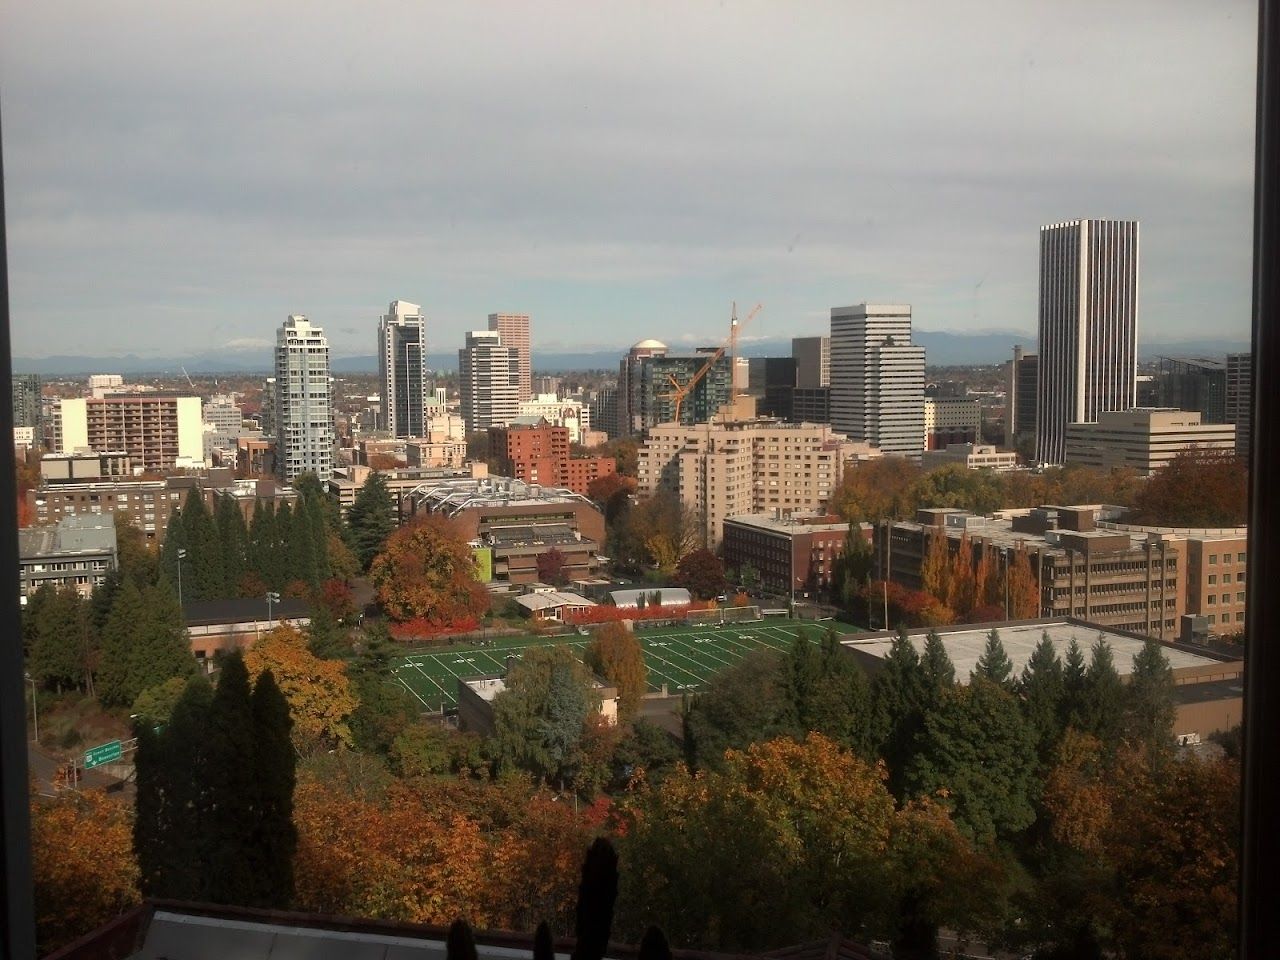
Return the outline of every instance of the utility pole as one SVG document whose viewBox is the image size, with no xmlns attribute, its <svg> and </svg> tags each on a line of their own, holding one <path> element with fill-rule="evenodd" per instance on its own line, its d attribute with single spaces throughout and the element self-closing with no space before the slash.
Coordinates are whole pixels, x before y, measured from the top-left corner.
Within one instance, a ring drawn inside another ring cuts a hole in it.
<svg viewBox="0 0 1280 960">
<path fill-rule="evenodd" d="M 24 673 L 24 679 L 31 684 L 32 690 L 33 730 L 33 742 L 39 743 L 38 711 L 36 682 L 29 673 Z"/>
</svg>

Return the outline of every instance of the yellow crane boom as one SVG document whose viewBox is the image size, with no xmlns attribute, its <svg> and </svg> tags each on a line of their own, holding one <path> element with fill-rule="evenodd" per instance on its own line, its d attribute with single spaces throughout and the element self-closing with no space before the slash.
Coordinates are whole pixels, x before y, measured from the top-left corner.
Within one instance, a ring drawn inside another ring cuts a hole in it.
<svg viewBox="0 0 1280 960">
<path fill-rule="evenodd" d="M 733 391 L 732 381 L 735 374 L 736 360 L 737 338 L 740 327 L 736 312 L 736 302 L 732 306 L 730 332 L 729 336 L 709 357 L 687 382 L 681 384 L 673 374 L 667 374 L 673 390 L 660 396 L 674 401 L 674 421 L 679 423 L 682 405 L 684 400 L 707 374 L 714 365 L 727 351 L 731 351 L 731 395 Z M 762 308 L 763 304 L 757 304 L 742 322 L 742 326 L 754 318 Z"/>
</svg>

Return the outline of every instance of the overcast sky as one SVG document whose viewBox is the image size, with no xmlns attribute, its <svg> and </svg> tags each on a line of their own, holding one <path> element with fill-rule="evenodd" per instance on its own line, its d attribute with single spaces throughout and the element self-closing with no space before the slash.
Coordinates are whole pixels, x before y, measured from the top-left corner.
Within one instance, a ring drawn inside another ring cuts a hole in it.
<svg viewBox="0 0 1280 960">
<path fill-rule="evenodd" d="M 730 301 L 765 304 L 746 336 L 824 332 L 831 306 L 872 301 L 910 302 L 919 329 L 1034 331 L 1039 225 L 1082 216 L 1141 220 L 1141 339 L 1248 335 L 1256 20 L 1251 2 L 1031 2 L 523 3 L 51 2 L 0 1 L 0 67 L 15 354 L 193 354 L 236 346 L 261 354 L 287 313 L 303 312 L 325 328 L 338 355 L 372 353 L 376 319 L 396 297 L 422 304 L 431 322 L 430 349 L 451 350 L 493 310 L 533 314 L 535 350 L 611 349 L 650 335 L 674 344 L 722 338 Z"/>
</svg>

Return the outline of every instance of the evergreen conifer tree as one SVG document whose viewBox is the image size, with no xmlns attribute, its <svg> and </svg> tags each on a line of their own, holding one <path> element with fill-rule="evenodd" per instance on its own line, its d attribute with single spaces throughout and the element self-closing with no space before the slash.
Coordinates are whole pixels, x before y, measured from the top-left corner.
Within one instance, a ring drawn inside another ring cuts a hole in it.
<svg viewBox="0 0 1280 960">
<path fill-rule="evenodd" d="M 823 638 L 817 660 L 817 674 L 808 708 L 809 728 L 839 741 L 864 758 L 874 757 L 874 748 L 870 734 L 870 693 L 866 678 L 860 667 L 842 648 L 838 635 L 829 628 Z"/>
<path fill-rule="evenodd" d="M 309 625 L 306 629 L 308 650 L 313 655 L 322 659 L 342 659 L 350 653 L 350 646 L 344 641 L 344 632 L 326 606 L 321 603 L 313 606 Z"/>
<path fill-rule="evenodd" d="M 955 669 L 942 640 L 935 630 L 930 630 L 927 636 L 923 656 L 921 662 L 926 687 L 930 698 L 936 701 L 946 691 L 955 685 Z"/>
<path fill-rule="evenodd" d="M 812 729 L 812 710 L 820 671 L 819 656 L 803 627 L 792 642 L 785 664 L 788 698 L 793 721 L 801 734 Z"/>
<path fill-rule="evenodd" d="M 325 519 L 322 501 L 324 494 L 308 495 L 304 502 L 310 526 L 313 549 L 315 556 L 315 564 L 317 583 L 331 577 L 331 570 L 328 557 L 328 530 Z"/>
<path fill-rule="evenodd" d="M 131 579 L 126 579 L 116 599 L 101 638 L 101 657 L 96 686 L 100 701 L 109 706 L 130 706 L 142 690 L 159 684 L 173 677 L 193 675 L 197 669 L 177 599 L 165 583 L 140 591 Z"/>
<path fill-rule="evenodd" d="M 1144 745 L 1150 752 L 1160 753 L 1172 746 L 1173 728 L 1175 719 L 1174 684 L 1172 669 L 1158 642 L 1149 638 L 1140 653 L 1134 657 L 1133 672 L 1126 690 L 1125 735 L 1132 743 Z"/>
<path fill-rule="evenodd" d="M 890 774 L 890 786 L 896 796 L 903 796 L 903 775 L 914 750 L 915 742 L 922 727 L 925 711 L 926 692 L 924 671 L 914 646 L 904 631 L 900 630 L 872 685 L 872 701 L 873 721 L 878 738 L 880 753 L 888 765 Z"/>
<path fill-rule="evenodd" d="M 21 628 L 24 657 L 30 658 L 32 649 L 37 643 L 44 618 L 43 613 L 44 609 L 53 602 L 56 589 L 50 582 L 44 582 L 29 595 L 21 611 Z"/>
<path fill-rule="evenodd" d="M 1063 732 L 1063 715 L 1062 706 L 1066 691 L 1064 668 L 1046 631 L 1022 671 L 1019 688 L 1022 698 L 1023 712 L 1036 734 L 1041 762 L 1048 762 Z"/>
<path fill-rule="evenodd" d="M 297 834 L 293 820 L 293 795 L 296 779 L 296 757 L 290 737 L 291 721 L 288 704 L 270 671 L 266 670 L 257 678 L 251 698 L 253 730 L 253 777 L 256 784 L 257 796 L 255 808 L 256 832 L 250 844 L 250 850 L 256 862 L 253 906 L 283 909 L 291 907 L 294 891 L 293 860 L 297 845 Z"/>
<path fill-rule="evenodd" d="M 179 581 L 179 551 L 188 551 L 189 558 L 189 546 L 180 506 L 175 504 L 171 510 L 166 529 L 159 562 L 160 578 L 171 585 L 176 591 Z M 182 576 L 186 577 L 190 571 L 188 560 L 183 560 Z M 187 596 L 184 583 L 183 600 L 194 599 L 194 596 Z"/>
<path fill-rule="evenodd" d="M 316 556 L 316 547 L 313 540 L 313 526 L 305 502 L 300 500 L 290 519 L 290 528 L 284 538 L 289 572 L 288 581 L 298 580 L 315 589 L 320 581 Z"/>
<path fill-rule="evenodd" d="M 276 574 L 275 584 L 277 589 L 283 588 L 293 581 L 302 578 L 292 566 L 291 545 L 294 532 L 293 510 L 288 502 L 281 504 L 275 513 L 274 532 L 272 548 L 273 564 Z"/>
<path fill-rule="evenodd" d="M 379 473 L 373 472 L 360 489 L 348 514 L 348 525 L 354 551 L 362 569 L 367 571 L 374 557 L 382 551 L 387 538 L 395 528 L 394 504 L 384 477 Z"/>
<path fill-rule="evenodd" d="M 257 794 L 254 722 L 248 673 L 240 652 L 225 657 L 210 707 L 207 732 L 205 782 L 208 793 L 208 900 L 217 903 L 240 903 L 255 889 L 255 804 Z"/>
<path fill-rule="evenodd" d="M 107 572 L 102 583 L 95 587 L 90 598 L 90 615 L 95 632 L 100 633 L 105 626 L 111 607 L 124 579 L 124 573 L 119 568 Z"/>
<path fill-rule="evenodd" d="M 138 746 L 135 756 L 136 784 L 134 848 L 140 871 L 139 884 L 143 896 L 198 901 L 207 900 L 207 828 L 208 806 L 205 788 L 206 763 L 205 748 L 212 689 L 202 675 L 191 680 L 174 708 L 169 723 L 160 729 L 145 725 L 137 730 Z"/>
<path fill-rule="evenodd" d="M 40 685 L 60 692 L 89 685 L 88 672 L 95 646 L 88 605 L 71 586 L 55 591 L 38 610 L 40 621 L 27 661 L 32 676 Z"/>
<path fill-rule="evenodd" d="M 219 495 L 215 512 L 218 541 L 221 549 L 224 574 L 225 597 L 231 597 L 239 594 L 240 581 L 248 569 L 248 530 L 241 509 L 231 495 Z"/>
<path fill-rule="evenodd" d="M 181 516 L 188 552 L 183 571 L 183 601 L 219 599 L 226 595 L 223 553 L 214 521 L 207 508 L 202 493 L 194 487 L 189 493 Z"/>
<path fill-rule="evenodd" d="M 1118 745 L 1124 733 L 1125 694 L 1124 685 L 1116 669 L 1110 646 L 1103 637 L 1099 637 L 1092 648 L 1089 666 L 1085 678 L 1083 723 L 1084 729 L 1111 749 Z"/>
<path fill-rule="evenodd" d="M 1064 729 L 1069 726 L 1082 728 L 1085 709 L 1085 693 L 1087 668 L 1085 658 L 1076 638 L 1072 637 L 1069 643 L 1063 670 L 1063 692 L 1060 721 L 1060 726 Z"/>
<path fill-rule="evenodd" d="M 984 650 L 975 667 L 974 676 L 981 676 L 1008 690 L 1012 688 L 1013 665 L 1006 652 L 997 630 L 992 629 L 988 634 Z"/>
</svg>

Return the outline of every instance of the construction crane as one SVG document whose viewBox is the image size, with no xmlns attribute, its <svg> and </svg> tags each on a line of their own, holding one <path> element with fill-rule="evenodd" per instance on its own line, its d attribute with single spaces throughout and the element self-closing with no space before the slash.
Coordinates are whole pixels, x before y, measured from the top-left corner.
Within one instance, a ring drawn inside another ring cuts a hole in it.
<svg viewBox="0 0 1280 960">
<path fill-rule="evenodd" d="M 670 393 L 659 395 L 665 399 L 671 399 L 674 403 L 674 422 L 679 423 L 682 404 L 696 386 L 707 374 L 718 360 L 729 350 L 731 358 L 730 375 L 730 387 L 731 399 L 734 392 L 733 382 L 736 371 L 737 341 L 740 325 L 737 317 L 735 300 L 732 306 L 730 332 L 729 337 L 711 354 L 707 360 L 686 383 L 681 384 L 673 374 L 668 374 L 668 379 L 673 389 Z M 751 321 L 762 308 L 763 304 L 757 304 L 741 323 L 741 327 Z"/>
</svg>

